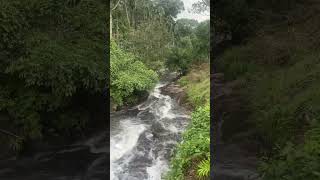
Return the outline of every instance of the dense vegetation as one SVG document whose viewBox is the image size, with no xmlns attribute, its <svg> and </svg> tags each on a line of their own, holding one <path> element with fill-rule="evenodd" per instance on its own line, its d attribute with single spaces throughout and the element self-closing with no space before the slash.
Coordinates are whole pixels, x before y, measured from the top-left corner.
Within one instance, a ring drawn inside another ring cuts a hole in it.
<svg viewBox="0 0 320 180">
<path fill-rule="evenodd" d="M 111 24 L 111 31 L 112 37 L 115 41 L 122 49 L 139 57 L 139 60 L 145 64 L 150 68 L 154 70 L 159 71 L 164 68 L 164 64 L 166 60 L 166 57 L 173 42 L 173 30 L 174 22 L 173 18 L 175 18 L 177 14 L 183 10 L 183 3 L 179 0 L 170 1 L 166 0 L 158 0 L 154 1 L 148 0 L 115 0 L 110 2 L 112 11 L 110 12 Z"/>
<path fill-rule="evenodd" d="M 170 171 L 166 177 L 168 179 L 183 179 L 187 176 L 196 178 L 201 177 L 208 177 L 210 169 L 209 149 L 210 137 L 210 124 L 209 87 L 210 83 L 209 74 L 209 21 L 198 22 L 191 19 L 182 19 L 174 20 L 177 14 L 184 9 L 183 4 L 180 0 L 157 0 L 153 1 L 149 0 L 137 0 L 133 1 L 127 0 L 114 0 L 111 4 L 111 27 L 112 31 L 111 54 L 111 94 L 112 102 L 116 106 L 137 100 L 136 93 L 149 90 L 157 80 L 156 76 L 161 76 L 165 69 L 178 72 L 184 76 L 180 81 L 182 86 L 186 89 L 189 104 L 192 105 L 195 110 L 190 124 L 183 136 L 183 141 L 177 149 L 172 162 L 172 166 Z M 208 10 L 209 1 L 200 1 L 194 5 L 194 10 L 200 12 Z M 191 167 L 196 164 L 196 169 Z M 189 173 L 193 171 L 198 171 L 195 173 Z"/>
<path fill-rule="evenodd" d="M 110 91 L 111 103 L 122 106 L 125 98 L 127 103 L 131 101 L 127 98 L 132 98 L 134 93 L 152 88 L 154 84 L 157 80 L 157 74 L 153 70 L 149 69 L 140 61 L 135 59 L 133 55 L 123 52 L 117 45 L 114 41 L 111 41 L 110 56 L 111 60 L 110 69 L 110 79 L 112 80 L 110 84 Z"/>
<path fill-rule="evenodd" d="M 230 81 L 241 81 L 242 85 L 238 92 L 245 100 L 243 104 L 243 111 L 247 112 L 248 119 L 246 123 L 250 124 L 250 134 L 247 138 L 253 138 L 259 141 L 261 162 L 260 171 L 265 180 L 296 179 L 319 179 L 320 166 L 319 159 L 319 144 L 320 140 L 319 123 L 319 106 L 320 102 L 319 85 L 319 34 L 318 28 L 320 20 L 316 10 L 320 6 L 314 1 L 297 1 L 293 0 L 273 1 L 258 1 L 254 4 L 239 0 L 239 1 L 225 1 L 218 4 L 216 8 L 222 9 L 217 14 L 230 32 L 230 37 L 235 40 L 237 45 L 227 49 L 216 59 L 214 64 L 219 72 L 224 72 L 226 77 Z M 249 23 L 252 17 L 256 18 L 255 23 Z M 220 28 L 217 34 L 221 35 L 225 33 Z M 237 32 L 241 35 L 242 30 L 246 36 L 238 37 Z M 235 8 L 234 2 L 243 4 Z M 237 20 L 244 23 L 235 26 Z M 236 114 L 225 118 L 236 118 Z M 232 19 L 235 15 L 242 19 Z M 268 14 L 273 16 L 266 16 Z"/>
<path fill-rule="evenodd" d="M 77 135 L 94 119 L 100 106 L 104 106 L 102 93 L 107 81 L 107 63 L 105 59 L 105 48 L 106 21 L 107 17 L 105 13 L 106 5 L 104 1 L 74 0 L 61 1 L 49 0 L 0 0 L 0 7 L 0 93 L 0 101 L 1 127 L 9 136 L 2 136 L 6 144 L 8 138 L 13 139 L 13 147 L 19 147 L 20 142 L 50 136 L 56 136 L 65 134 L 72 135 Z"/>
<path fill-rule="evenodd" d="M 147 78 L 137 78 L 137 81 L 131 79 L 132 85 L 126 84 L 129 79 L 123 78 L 117 78 L 126 74 L 122 69 L 112 70 L 111 84 L 125 84 L 131 88 L 119 87 L 126 90 L 122 91 L 117 88 L 111 88 L 112 103 L 114 107 L 123 105 L 123 99 L 126 98 L 128 102 L 133 102 L 137 100 L 135 97 L 136 91 L 146 91 L 150 89 L 155 79 L 150 70 L 155 71 L 159 76 L 167 68 L 174 71 L 178 71 L 184 74 L 188 71 L 192 64 L 199 63 L 207 60 L 209 56 L 209 20 L 199 23 L 195 20 L 187 19 L 178 19 L 176 22 L 174 19 L 180 11 L 184 9 L 183 3 L 179 0 L 171 1 L 167 0 L 145 1 L 114 0 L 111 4 L 111 33 L 113 41 L 112 46 L 117 47 L 111 49 L 111 68 L 115 67 L 121 64 L 126 64 L 124 59 L 136 59 L 130 61 L 135 62 L 139 61 L 139 64 L 144 68 L 139 73 L 139 77 L 149 77 Z M 119 54 L 132 54 L 123 56 Z M 136 70 L 132 69 L 129 71 L 133 72 Z M 118 73 L 123 73 L 119 76 Z"/>
<path fill-rule="evenodd" d="M 165 61 L 171 45 L 173 42 L 173 28 L 174 22 L 173 18 L 183 9 L 183 4 L 180 0 L 172 1 L 161 0 L 153 1 L 138 0 L 134 1 L 126 0 L 113 0 L 111 4 L 110 18 L 111 34 L 112 41 L 110 50 L 111 54 L 110 61 L 111 59 L 111 103 L 114 108 L 130 103 L 136 102 L 142 94 L 152 88 L 158 77 L 165 68 Z"/>
<path fill-rule="evenodd" d="M 166 63 L 169 68 L 173 70 L 179 71 L 180 73 L 184 74 L 188 71 L 192 64 L 201 63 L 209 58 L 209 29 L 210 31 L 209 24 L 210 26 L 209 20 L 198 23 L 196 20 L 186 19 L 178 19 L 176 23 L 174 31 L 175 33 L 175 46 L 171 48 L 171 49 L 167 57 Z"/>
<path fill-rule="evenodd" d="M 180 84 L 186 89 L 187 97 L 187 102 L 195 108 L 195 110 L 192 114 L 191 118 L 191 122 L 186 130 L 183 134 L 183 142 L 179 144 L 176 150 L 176 153 L 171 163 L 171 169 L 166 178 L 171 180 L 176 179 L 193 179 L 208 178 L 210 173 L 210 103 L 210 77 L 209 64 L 202 64 L 202 66 L 194 67 L 193 66 L 193 70 L 179 80 Z"/>
</svg>

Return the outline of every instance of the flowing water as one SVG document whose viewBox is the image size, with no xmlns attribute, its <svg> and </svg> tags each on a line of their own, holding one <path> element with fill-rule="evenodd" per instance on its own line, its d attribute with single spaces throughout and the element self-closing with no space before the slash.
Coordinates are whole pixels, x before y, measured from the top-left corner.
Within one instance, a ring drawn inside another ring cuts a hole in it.
<svg viewBox="0 0 320 180">
<path fill-rule="evenodd" d="M 172 155 L 176 144 L 180 141 L 182 132 L 185 128 L 188 122 L 189 117 L 184 109 L 177 104 L 170 96 L 162 94 L 160 89 L 169 82 L 160 82 L 150 94 L 147 100 L 143 103 L 131 109 L 132 110 L 118 112 L 111 114 L 110 123 L 111 130 L 110 141 L 110 180 L 160 180 L 162 175 L 167 171 L 168 171 L 170 158 Z"/>
<path fill-rule="evenodd" d="M 165 81 L 158 84 L 150 94 L 147 100 L 143 103 L 129 110 L 122 111 L 111 114 L 110 127 L 110 149 L 108 148 L 108 136 L 105 131 L 99 132 L 85 139 L 70 145 L 61 147 L 51 147 L 44 151 L 39 152 L 35 152 L 30 155 L 22 157 L 0 160 L 0 180 L 103 180 L 108 179 L 109 173 L 107 169 L 108 163 L 107 155 L 110 150 L 110 179 L 115 180 L 160 180 L 162 174 L 168 170 L 169 160 L 177 143 L 180 141 L 181 133 L 185 128 L 188 122 L 189 117 L 186 111 L 181 107 L 169 96 L 162 94 L 160 89 L 170 81 Z"/>
<path fill-rule="evenodd" d="M 107 150 L 108 152 L 107 143 L 107 135 L 105 131 L 104 132 L 98 133 L 87 139 L 67 146 L 51 148 L 52 149 L 42 152 L 38 152 L 28 156 L 29 157 L 21 157 L 18 159 L 14 158 L 0 161 L 0 180 L 104 180 L 108 178 L 107 165 Z"/>
</svg>

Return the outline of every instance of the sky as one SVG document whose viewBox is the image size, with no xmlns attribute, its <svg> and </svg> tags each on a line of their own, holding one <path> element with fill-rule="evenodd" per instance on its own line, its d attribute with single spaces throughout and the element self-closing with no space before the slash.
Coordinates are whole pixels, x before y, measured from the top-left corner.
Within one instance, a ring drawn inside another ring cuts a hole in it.
<svg viewBox="0 0 320 180">
<path fill-rule="evenodd" d="M 182 0 L 184 4 L 185 9 L 184 11 L 177 15 L 177 19 L 186 18 L 190 19 L 194 19 L 200 22 L 205 20 L 210 19 L 210 15 L 209 12 L 205 12 L 206 15 L 203 14 L 205 13 L 199 14 L 194 13 L 192 12 L 188 12 L 191 10 L 192 6 L 192 4 L 198 1 L 199 0 Z"/>
</svg>

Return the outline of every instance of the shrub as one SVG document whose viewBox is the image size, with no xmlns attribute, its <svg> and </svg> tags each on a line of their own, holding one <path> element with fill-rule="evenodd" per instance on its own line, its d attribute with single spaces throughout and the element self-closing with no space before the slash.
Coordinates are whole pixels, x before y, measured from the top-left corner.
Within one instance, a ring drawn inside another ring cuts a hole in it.
<svg viewBox="0 0 320 180">
<path fill-rule="evenodd" d="M 133 95 L 134 92 L 139 91 L 146 91 L 152 88 L 155 84 L 158 78 L 156 73 L 152 70 L 147 68 L 142 62 L 138 60 L 131 54 L 125 52 L 118 47 L 116 43 L 112 41 L 111 44 L 110 57 L 111 61 L 110 66 L 110 73 L 111 71 L 110 78 L 111 83 L 110 86 L 110 94 L 112 103 L 122 106 L 126 98 L 128 98 Z"/>
<path fill-rule="evenodd" d="M 305 143 L 300 145 L 296 145 L 292 143 L 288 143 L 280 152 L 278 155 L 270 160 L 263 163 L 260 169 L 264 175 L 264 179 L 269 180 L 281 180 L 285 179 L 296 180 L 305 179 L 312 180 L 316 180 L 320 178 L 320 160 L 319 156 L 320 152 L 320 129 L 319 122 L 316 122 L 314 126 L 306 133 Z"/>
<path fill-rule="evenodd" d="M 107 63 L 102 56 L 105 52 L 104 40 L 106 14 L 104 12 L 106 7 L 102 1 L 78 1 L 71 5 L 70 1 L 18 0 L 8 1 L 0 0 L 0 23 L 0 39 L 0 112 L 9 117 L 10 125 L 5 127 L 25 139 L 40 138 L 51 133 L 50 129 L 59 134 L 77 132 L 72 134 L 79 134 L 89 120 L 90 109 L 88 106 L 87 97 L 91 103 L 91 97 L 100 96 L 107 83 Z M 18 147 L 14 142 L 14 147 Z"/>
</svg>

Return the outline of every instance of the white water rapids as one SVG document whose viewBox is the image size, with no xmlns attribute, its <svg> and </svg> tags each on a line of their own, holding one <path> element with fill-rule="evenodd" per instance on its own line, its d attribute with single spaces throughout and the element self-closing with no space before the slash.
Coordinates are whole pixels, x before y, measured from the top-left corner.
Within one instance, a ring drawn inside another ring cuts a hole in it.
<svg viewBox="0 0 320 180">
<path fill-rule="evenodd" d="M 133 110 L 125 112 L 117 112 L 111 115 L 110 156 L 110 180 L 161 180 L 161 176 L 167 172 L 169 168 L 169 162 L 177 143 L 180 141 L 180 137 L 188 122 L 189 117 L 186 115 L 186 111 L 181 107 L 169 96 L 162 94 L 160 88 L 166 85 L 165 83 L 159 83 L 150 94 L 147 100 L 143 103 L 139 105 Z"/>
</svg>

